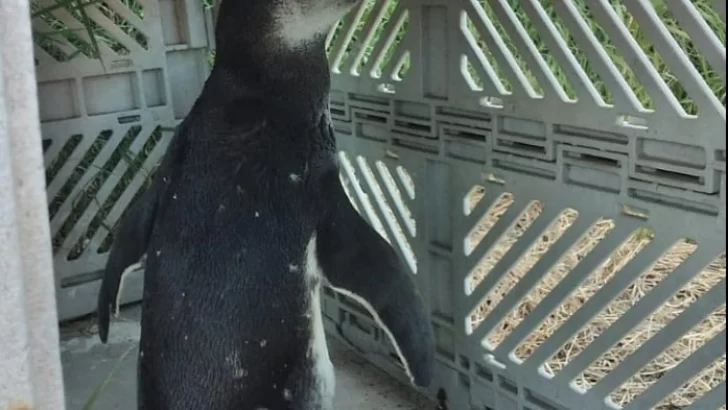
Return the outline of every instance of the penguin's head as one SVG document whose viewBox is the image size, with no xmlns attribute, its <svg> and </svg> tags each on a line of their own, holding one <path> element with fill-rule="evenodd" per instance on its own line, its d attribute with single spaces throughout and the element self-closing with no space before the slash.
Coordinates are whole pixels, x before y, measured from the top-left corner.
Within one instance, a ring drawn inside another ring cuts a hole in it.
<svg viewBox="0 0 728 410">
<path fill-rule="evenodd" d="M 354 6 L 362 0 L 223 0 L 218 19 L 218 29 L 223 28 L 225 37 L 244 37 L 256 43 L 265 43 L 267 47 L 290 49 L 297 49 L 319 41 L 324 38 L 337 22 Z M 221 18 L 224 23 L 221 28 Z"/>
</svg>

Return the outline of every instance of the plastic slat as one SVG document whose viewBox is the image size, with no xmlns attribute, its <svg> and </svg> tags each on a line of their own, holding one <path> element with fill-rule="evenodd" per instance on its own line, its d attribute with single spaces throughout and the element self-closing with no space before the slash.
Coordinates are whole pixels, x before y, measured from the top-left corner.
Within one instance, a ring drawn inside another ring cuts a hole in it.
<svg viewBox="0 0 728 410">
<path fill-rule="evenodd" d="M 517 304 L 549 271 L 580 237 L 585 234 L 597 218 L 592 219 L 582 215 L 568 230 L 536 263 L 529 271 L 515 286 L 502 301 L 498 304 L 473 333 L 472 337 L 478 340 L 482 340 L 490 330 L 496 326 L 497 322 L 507 315 Z M 513 348 L 516 346 L 508 346 L 507 347 Z M 481 284 L 482 288 L 486 284 Z"/>
<path fill-rule="evenodd" d="M 565 381 L 572 380 L 590 364 L 596 360 L 601 354 L 615 344 L 646 317 L 657 309 L 691 278 L 689 273 L 710 263 L 711 252 L 699 250 L 683 263 L 664 280 L 654 288 L 606 330 L 584 350 L 581 354 L 571 361 L 555 378 Z M 686 330 L 691 328 L 704 318 L 707 312 L 711 312 L 719 306 L 721 299 L 725 303 L 725 279 L 716 285 L 697 302 L 689 308 L 682 312 L 681 316 L 673 321 L 663 331 L 665 335 L 655 336 L 653 341 L 668 346 Z M 606 380 L 615 379 L 614 386 L 605 388 L 610 391 L 618 386 L 619 371 L 615 370 L 599 384 L 609 385 Z M 655 347 L 643 350 L 648 354 L 654 354 L 660 350 Z M 630 368 L 638 369 L 631 359 L 628 363 Z"/>
<path fill-rule="evenodd" d="M 635 227 L 625 224 L 617 227 L 588 254 L 541 302 L 531 314 L 524 318 L 520 325 L 500 344 L 496 352 L 502 355 L 507 355 L 510 351 L 509 346 L 515 346 L 529 335 L 561 302 L 565 298 L 600 264 L 607 258 L 614 249 L 618 246 L 634 231 Z M 537 360 L 530 362 L 540 365 L 541 361 Z"/>
<path fill-rule="evenodd" d="M 498 261 L 492 268 L 488 274 L 468 298 L 473 304 L 471 310 L 475 309 L 484 297 L 489 293 L 502 277 L 514 265 L 542 234 L 543 232 L 556 218 L 562 210 L 547 206 L 528 229 L 508 251 Z"/>
<path fill-rule="evenodd" d="M 683 333 L 699 323 L 705 317 L 707 313 L 711 313 L 722 304 L 725 303 L 726 290 L 725 285 L 725 280 L 723 280 L 675 319 L 632 354 L 629 358 L 621 363 L 593 388 L 594 394 L 607 394 L 617 388 L 623 382 L 652 360 L 657 355 L 662 352 L 679 339 Z M 642 309 L 646 306 L 638 306 L 631 311 L 651 311 Z M 624 323 L 616 322 L 610 329 L 614 328 L 618 329 Z M 660 290 L 655 288 L 652 293 L 656 293 Z M 563 374 L 564 379 L 568 378 L 568 374 Z"/>
<path fill-rule="evenodd" d="M 626 410 L 640 410 L 650 408 L 657 404 L 665 397 L 693 377 L 726 351 L 726 331 L 725 329 L 710 341 L 671 370 L 642 394 L 623 409 Z"/>
<path fill-rule="evenodd" d="M 724 380 L 709 392 L 694 402 L 684 410 L 717 410 L 726 402 L 726 381 Z"/>
<path fill-rule="evenodd" d="M 667 249 L 671 242 L 665 238 L 656 238 L 624 266 L 604 285 L 577 311 L 542 345 L 528 358 L 528 362 L 537 363 L 543 363 L 558 350 L 569 338 L 586 324 L 638 277 L 645 270 L 658 259 L 661 252 Z"/>
</svg>

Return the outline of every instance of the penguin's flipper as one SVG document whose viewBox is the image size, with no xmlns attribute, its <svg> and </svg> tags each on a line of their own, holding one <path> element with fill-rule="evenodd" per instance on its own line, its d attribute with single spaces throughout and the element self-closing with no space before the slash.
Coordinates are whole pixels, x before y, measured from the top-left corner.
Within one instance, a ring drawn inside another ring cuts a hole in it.
<svg viewBox="0 0 728 410">
<path fill-rule="evenodd" d="M 420 387 L 427 387 L 431 381 L 434 363 L 434 339 L 429 315 L 409 271 L 401 262 L 395 251 L 354 209 L 341 184 L 338 180 L 331 193 L 332 206 L 329 214 L 317 228 L 316 251 L 318 263 L 327 282 L 335 291 L 350 297 L 367 308 L 383 330 L 387 333 L 412 383 Z"/>
<path fill-rule="evenodd" d="M 156 184 L 151 185 L 127 210 L 122 217 L 114 234 L 114 238 L 103 276 L 98 296 L 97 308 L 99 336 L 103 344 L 107 342 L 110 319 L 112 311 L 117 315 L 119 299 L 124 277 L 128 273 L 142 267 L 144 263 L 144 258 L 153 224 L 156 208 Z"/>
</svg>

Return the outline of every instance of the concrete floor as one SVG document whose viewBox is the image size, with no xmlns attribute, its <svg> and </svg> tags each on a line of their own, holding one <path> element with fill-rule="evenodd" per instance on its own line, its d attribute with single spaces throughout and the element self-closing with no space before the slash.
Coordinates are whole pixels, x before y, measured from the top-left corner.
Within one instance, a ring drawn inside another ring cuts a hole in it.
<svg viewBox="0 0 728 410">
<path fill-rule="evenodd" d="M 112 323 L 108 345 L 101 344 L 96 333 L 95 318 L 64 325 L 61 330 L 61 347 L 66 395 L 67 410 L 80 410 L 94 391 L 107 377 L 118 362 L 117 369 L 99 396 L 93 410 L 136 410 L 136 347 L 139 337 L 139 306 L 123 309 L 120 319 Z M 330 348 L 333 362 L 336 368 L 337 382 L 335 405 L 336 410 L 426 410 L 436 408 L 432 403 L 370 364 L 338 342 L 330 341 Z"/>
</svg>

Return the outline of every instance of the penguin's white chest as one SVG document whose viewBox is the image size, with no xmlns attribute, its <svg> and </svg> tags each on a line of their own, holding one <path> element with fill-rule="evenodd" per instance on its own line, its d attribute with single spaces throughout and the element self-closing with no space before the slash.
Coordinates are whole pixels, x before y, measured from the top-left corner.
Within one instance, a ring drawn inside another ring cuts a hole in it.
<svg viewBox="0 0 728 410">
<path fill-rule="evenodd" d="M 314 402 L 310 408 L 314 409 L 331 410 L 333 406 L 333 399 L 335 391 L 335 377 L 334 368 L 329 355 L 323 320 L 323 314 L 321 310 L 321 284 L 325 280 L 316 255 L 316 233 L 313 234 L 307 246 L 306 251 L 305 269 L 304 273 L 306 282 L 309 287 L 309 310 L 311 330 L 308 351 L 313 365 L 312 374 L 317 391 L 313 392 Z"/>
</svg>

